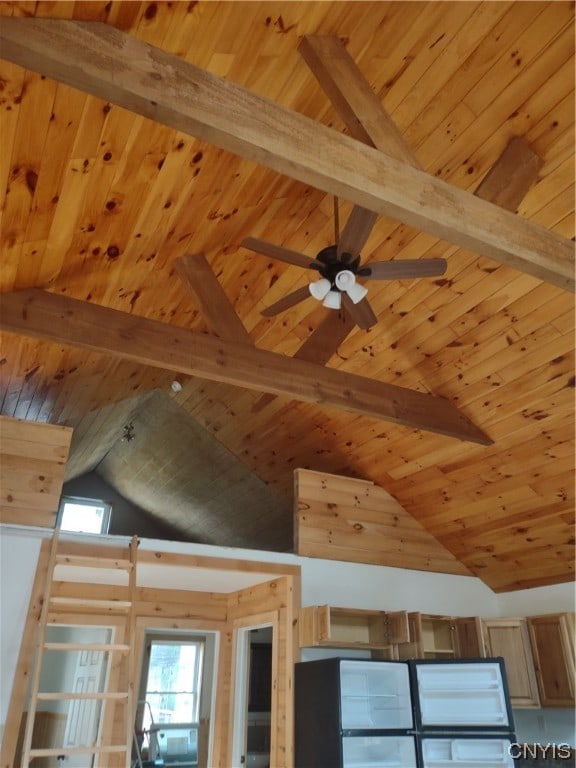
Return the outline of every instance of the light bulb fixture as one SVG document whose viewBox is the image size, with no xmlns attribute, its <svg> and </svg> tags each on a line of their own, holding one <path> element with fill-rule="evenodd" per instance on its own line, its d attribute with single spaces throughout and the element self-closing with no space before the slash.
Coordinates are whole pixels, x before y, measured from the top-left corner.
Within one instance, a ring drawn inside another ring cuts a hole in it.
<svg viewBox="0 0 576 768">
<path fill-rule="evenodd" d="M 356 282 L 356 278 L 353 272 L 349 270 L 342 270 L 335 276 L 335 284 L 338 289 L 345 292 L 354 304 L 358 303 L 367 295 L 368 291 L 365 287 Z"/>
<path fill-rule="evenodd" d="M 322 278 L 309 284 L 309 291 L 312 296 L 317 300 L 322 301 L 326 296 L 329 292 L 331 288 L 331 284 L 329 280 L 325 278 Z"/>
<path fill-rule="evenodd" d="M 368 292 L 367 288 L 363 286 L 358 283 L 355 283 L 346 290 L 347 295 L 354 304 L 358 304 L 367 294 Z"/>
<path fill-rule="evenodd" d="M 342 297 L 340 291 L 329 290 L 323 302 L 323 306 L 333 309 L 340 309 L 341 307 Z"/>
</svg>

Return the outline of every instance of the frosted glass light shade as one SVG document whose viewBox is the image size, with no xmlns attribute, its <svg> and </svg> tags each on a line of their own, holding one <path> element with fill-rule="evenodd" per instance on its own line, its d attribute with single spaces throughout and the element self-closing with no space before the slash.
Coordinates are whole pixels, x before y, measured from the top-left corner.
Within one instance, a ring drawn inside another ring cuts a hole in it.
<svg viewBox="0 0 576 768">
<path fill-rule="evenodd" d="M 368 289 L 358 283 L 355 283 L 345 290 L 351 301 L 355 304 L 359 303 L 368 293 Z"/>
<path fill-rule="evenodd" d="M 324 299 L 330 290 L 331 284 L 329 280 L 325 278 L 323 278 L 309 284 L 309 290 L 311 295 L 318 300 L 321 301 Z"/>
<path fill-rule="evenodd" d="M 342 300 L 341 293 L 337 291 L 330 290 L 327 294 L 323 302 L 323 306 L 334 309 L 340 309 Z"/>
<path fill-rule="evenodd" d="M 341 291 L 345 291 L 350 299 L 355 304 L 359 303 L 368 293 L 367 289 L 356 282 L 356 278 L 353 272 L 349 270 L 342 270 L 336 275 L 335 282 L 337 288 Z"/>
</svg>

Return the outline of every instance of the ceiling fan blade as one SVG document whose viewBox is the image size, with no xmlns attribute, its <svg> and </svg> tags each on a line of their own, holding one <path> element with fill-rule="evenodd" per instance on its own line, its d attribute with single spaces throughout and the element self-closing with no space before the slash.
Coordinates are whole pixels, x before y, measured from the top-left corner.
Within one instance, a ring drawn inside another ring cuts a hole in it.
<svg viewBox="0 0 576 768">
<path fill-rule="evenodd" d="M 405 279 L 440 276 L 444 274 L 447 267 L 447 263 L 445 259 L 406 259 L 404 260 L 369 263 L 362 267 L 358 274 L 363 278 L 369 280 L 384 280 Z"/>
<path fill-rule="evenodd" d="M 346 311 L 328 311 L 321 322 L 299 348 L 294 357 L 316 363 L 324 366 L 332 357 L 356 325 L 350 314 Z"/>
<path fill-rule="evenodd" d="M 338 244 L 338 256 L 341 257 L 343 253 L 348 253 L 352 255 L 352 260 L 356 258 L 360 255 L 361 250 L 367 241 L 374 226 L 378 218 L 378 214 L 358 206 L 354 206 L 340 237 Z"/>
<path fill-rule="evenodd" d="M 308 286 L 304 286 L 285 296 L 281 299 L 265 309 L 260 313 L 266 317 L 272 317 L 290 308 L 300 302 L 308 298 L 312 298 Z"/>
<path fill-rule="evenodd" d="M 266 256 L 297 266 L 306 268 L 310 268 L 314 260 L 298 252 L 255 238 L 248 237 L 241 240 L 241 245 L 246 248 Z"/>
<path fill-rule="evenodd" d="M 367 330 L 377 324 L 378 320 L 369 303 L 366 298 L 355 304 L 351 300 L 344 292 L 342 295 L 343 305 L 350 314 L 355 323 L 362 329 Z"/>
</svg>

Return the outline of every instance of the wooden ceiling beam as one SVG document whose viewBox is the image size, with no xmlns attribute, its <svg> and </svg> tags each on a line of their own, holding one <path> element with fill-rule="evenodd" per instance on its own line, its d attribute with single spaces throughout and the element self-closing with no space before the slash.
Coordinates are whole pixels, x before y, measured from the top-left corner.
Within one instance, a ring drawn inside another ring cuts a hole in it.
<svg viewBox="0 0 576 768">
<path fill-rule="evenodd" d="M 575 290 L 573 242 L 407 164 L 219 77 L 103 23 L 11 17 L 2 19 L 0 30 L 1 57 L 164 124 L 379 214 L 384 214 L 452 243 L 566 289 Z"/>
<path fill-rule="evenodd" d="M 175 263 L 176 271 L 193 298 L 210 332 L 218 337 L 239 343 L 252 344 L 251 337 L 241 321 L 203 253 L 185 255 L 177 259 Z"/>
<path fill-rule="evenodd" d="M 485 445 L 493 442 L 448 400 L 328 368 L 302 360 L 296 360 L 246 344 L 240 344 L 156 321 L 37 289 L 4 293 L 0 305 L 0 329 L 60 344 L 65 344 L 155 367 L 243 387 L 334 407 L 418 429 L 426 430 Z"/>
</svg>

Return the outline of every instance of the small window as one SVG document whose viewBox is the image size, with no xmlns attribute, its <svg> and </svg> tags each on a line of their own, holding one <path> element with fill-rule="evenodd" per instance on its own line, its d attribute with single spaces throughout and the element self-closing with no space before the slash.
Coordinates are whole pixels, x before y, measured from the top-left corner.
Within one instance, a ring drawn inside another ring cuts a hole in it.
<svg viewBox="0 0 576 768">
<path fill-rule="evenodd" d="M 58 527 L 64 531 L 98 534 L 107 534 L 110 520 L 111 505 L 101 500 L 72 497 L 62 497 L 59 510 Z"/>
</svg>

